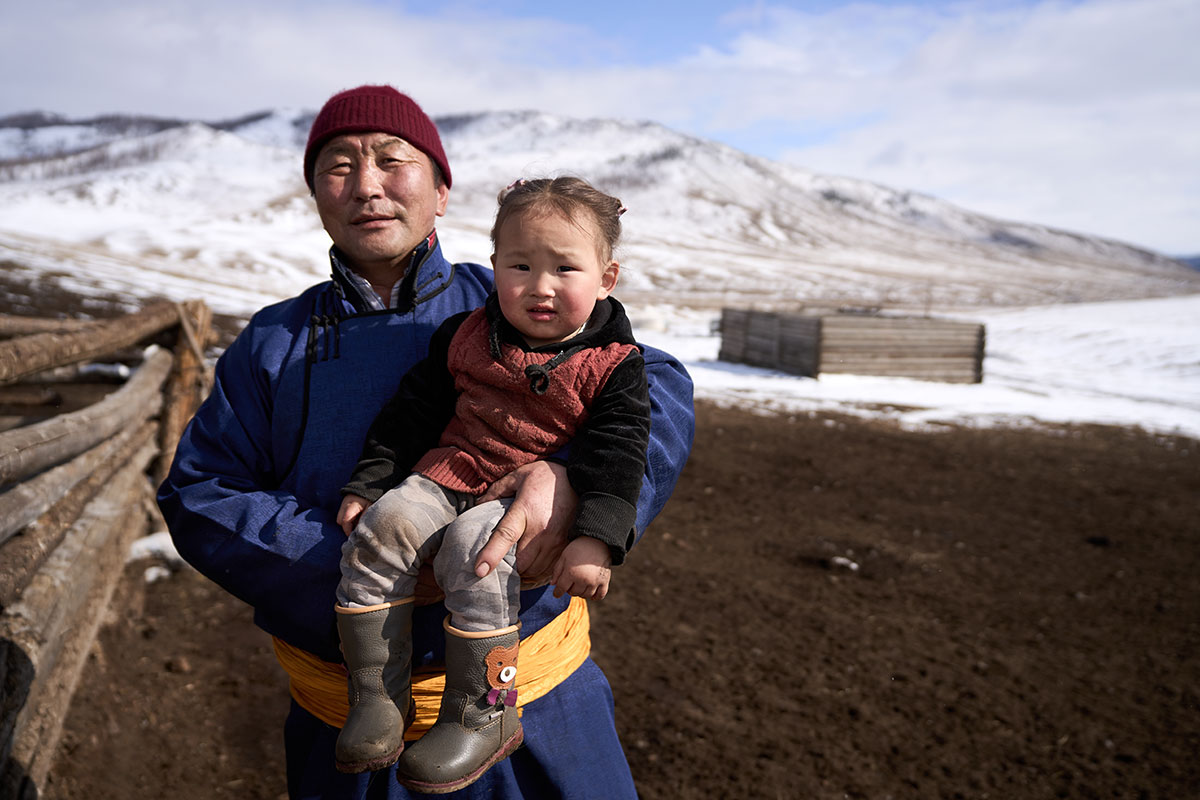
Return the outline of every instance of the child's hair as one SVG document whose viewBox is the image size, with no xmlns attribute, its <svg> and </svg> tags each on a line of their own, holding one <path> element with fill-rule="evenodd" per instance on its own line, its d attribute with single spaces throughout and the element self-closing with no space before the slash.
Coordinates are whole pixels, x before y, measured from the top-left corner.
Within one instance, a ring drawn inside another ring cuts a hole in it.
<svg viewBox="0 0 1200 800">
<path fill-rule="evenodd" d="M 609 261 L 621 235 L 620 215 L 626 211 L 620 200 L 598 190 L 582 179 L 567 176 L 543 179 L 519 179 L 498 194 L 499 206 L 491 233 L 492 245 L 496 245 L 498 233 L 503 224 L 511 215 L 532 209 L 540 211 L 556 211 L 569 219 L 582 208 L 588 211 L 596 221 L 600 235 L 598 244 L 602 261 Z"/>
</svg>

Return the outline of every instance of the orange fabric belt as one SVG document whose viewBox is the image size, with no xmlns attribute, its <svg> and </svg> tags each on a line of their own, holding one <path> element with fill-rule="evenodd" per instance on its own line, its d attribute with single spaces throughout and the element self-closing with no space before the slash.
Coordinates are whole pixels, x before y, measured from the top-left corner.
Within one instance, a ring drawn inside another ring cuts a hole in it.
<svg viewBox="0 0 1200 800">
<path fill-rule="evenodd" d="M 574 596 L 566 610 L 546 625 L 520 642 L 517 684 L 518 708 L 543 696 L 573 673 L 590 655 L 590 625 L 587 602 Z M 275 655 L 290 678 L 290 694 L 301 707 L 328 724 L 339 728 L 343 726 L 348 712 L 347 673 L 344 665 L 327 662 L 273 636 Z M 417 739 L 436 721 L 445 682 L 444 669 L 422 669 L 413 673 L 412 694 L 416 707 L 416 719 L 404 737 L 409 740 Z"/>
</svg>

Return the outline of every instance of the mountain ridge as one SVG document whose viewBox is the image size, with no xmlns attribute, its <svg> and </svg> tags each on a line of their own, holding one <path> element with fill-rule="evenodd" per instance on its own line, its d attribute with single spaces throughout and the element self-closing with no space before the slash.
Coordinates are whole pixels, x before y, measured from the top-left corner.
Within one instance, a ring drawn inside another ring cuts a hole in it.
<svg viewBox="0 0 1200 800">
<path fill-rule="evenodd" d="M 451 212 L 438 225 L 454 259 L 486 262 L 496 192 L 516 177 L 576 173 L 622 198 L 626 205 L 622 292 L 636 301 L 710 306 L 727 304 L 784 307 L 824 303 L 898 307 L 966 307 L 1088 301 L 1200 292 L 1200 274 L 1180 261 L 1115 240 L 977 214 L 929 196 L 777 163 L 650 122 L 562 117 L 533 111 L 495 111 L 437 117 L 454 175 Z M 213 123 L 118 114 L 73 121 L 45 111 L 0 117 L 0 219 L 0 257 L 33 250 L 40 240 L 52 251 L 80 243 L 157 274 L 186 274 L 189 260 L 219 283 L 237 284 L 243 274 L 248 291 L 265 299 L 289 294 L 326 275 L 325 239 L 300 174 L 300 157 L 313 112 L 278 108 Z M 281 285 L 271 286 L 253 276 L 274 276 Z"/>
</svg>

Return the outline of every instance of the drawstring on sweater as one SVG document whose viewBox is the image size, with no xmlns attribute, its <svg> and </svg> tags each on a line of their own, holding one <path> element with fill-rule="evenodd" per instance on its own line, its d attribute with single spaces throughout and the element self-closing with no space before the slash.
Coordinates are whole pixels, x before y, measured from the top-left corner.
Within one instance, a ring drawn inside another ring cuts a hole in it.
<svg viewBox="0 0 1200 800">
<path fill-rule="evenodd" d="M 543 364 L 532 364 L 525 367 L 524 373 L 530 380 L 530 390 L 536 395 L 542 395 L 548 390 L 550 383 L 549 371 L 567 360 L 573 355 L 585 349 L 586 345 L 577 345 L 572 347 L 565 349 Z"/>
<path fill-rule="evenodd" d="M 558 366 L 580 351 L 587 349 L 589 345 L 579 344 L 562 350 L 544 364 L 532 364 L 524 367 L 524 374 L 530 379 L 530 391 L 536 395 L 544 395 L 550 385 L 550 371 Z M 498 307 L 498 302 L 493 294 L 487 301 L 489 305 L 497 303 L 489 315 L 490 319 L 488 335 L 489 346 L 492 357 L 499 362 L 503 357 L 501 344 L 502 336 L 501 327 L 504 321 Z"/>
</svg>

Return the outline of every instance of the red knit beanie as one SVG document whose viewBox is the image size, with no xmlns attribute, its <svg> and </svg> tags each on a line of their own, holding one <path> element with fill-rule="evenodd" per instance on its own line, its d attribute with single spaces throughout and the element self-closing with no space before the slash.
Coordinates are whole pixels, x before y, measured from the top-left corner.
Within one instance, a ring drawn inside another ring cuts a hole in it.
<svg viewBox="0 0 1200 800">
<path fill-rule="evenodd" d="M 438 132 L 433 122 L 412 99 L 388 85 L 365 85 L 333 95 L 314 118 L 305 153 L 304 174 L 310 190 L 314 188 L 313 179 L 315 161 L 322 146 L 331 139 L 342 134 L 382 132 L 399 136 L 423 152 L 440 168 L 445 184 L 449 188 L 451 184 L 451 175 Z"/>
</svg>

